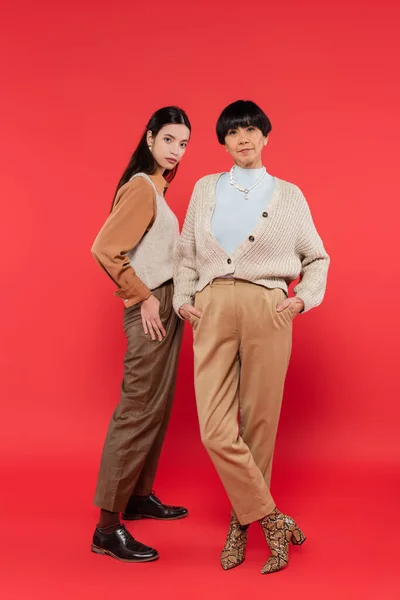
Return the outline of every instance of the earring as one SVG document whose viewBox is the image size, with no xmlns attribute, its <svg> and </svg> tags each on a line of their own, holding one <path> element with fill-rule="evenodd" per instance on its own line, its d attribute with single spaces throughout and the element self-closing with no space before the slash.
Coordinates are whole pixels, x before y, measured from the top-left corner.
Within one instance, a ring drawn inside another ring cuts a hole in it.
<svg viewBox="0 0 400 600">
<path fill-rule="evenodd" d="M 148 147 L 151 153 L 152 149 L 152 145 L 149 145 Z"/>
</svg>

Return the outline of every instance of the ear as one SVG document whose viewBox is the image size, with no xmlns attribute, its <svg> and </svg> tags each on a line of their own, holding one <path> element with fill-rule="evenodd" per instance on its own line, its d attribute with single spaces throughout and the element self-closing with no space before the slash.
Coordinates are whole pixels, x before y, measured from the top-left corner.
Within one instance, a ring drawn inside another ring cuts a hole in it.
<svg viewBox="0 0 400 600">
<path fill-rule="evenodd" d="M 269 140 L 268 134 L 264 139 L 264 146 L 266 146 L 268 142 L 268 138 Z"/>
<path fill-rule="evenodd" d="M 153 135 L 151 131 L 149 130 L 147 133 L 146 140 L 149 147 L 153 145 Z"/>
</svg>

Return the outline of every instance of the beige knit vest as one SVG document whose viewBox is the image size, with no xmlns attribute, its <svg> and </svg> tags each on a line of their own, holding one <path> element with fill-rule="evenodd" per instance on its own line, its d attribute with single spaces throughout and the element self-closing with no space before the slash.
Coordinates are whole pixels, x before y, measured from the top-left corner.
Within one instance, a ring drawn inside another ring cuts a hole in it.
<svg viewBox="0 0 400 600">
<path fill-rule="evenodd" d="M 138 177 L 143 177 L 148 180 L 154 189 L 156 197 L 156 214 L 155 219 L 150 229 L 143 237 L 137 246 L 128 254 L 131 265 L 138 276 L 149 289 L 152 290 L 158 287 L 173 277 L 173 256 L 175 248 L 179 235 L 179 224 L 177 218 L 166 202 L 163 195 L 159 194 L 155 186 L 150 177 L 143 173 L 137 173 L 131 179 Z"/>
</svg>

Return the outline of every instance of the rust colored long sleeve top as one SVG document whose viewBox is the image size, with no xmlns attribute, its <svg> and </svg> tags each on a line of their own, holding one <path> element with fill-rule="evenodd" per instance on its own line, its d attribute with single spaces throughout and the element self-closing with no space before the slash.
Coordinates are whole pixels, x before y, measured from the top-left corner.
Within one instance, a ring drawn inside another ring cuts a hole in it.
<svg viewBox="0 0 400 600">
<path fill-rule="evenodd" d="M 143 177 L 136 177 L 119 189 L 111 212 L 96 238 L 91 249 L 93 255 L 99 264 L 119 287 L 115 295 L 123 299 L 126 308 L 146 299 L 151 295 L 151 291 L 138 276 L 130 262 L 128 253 L 136 247 L 151 227 L 156 217 L 156 193 L 150 182 Z M 168 184 L 161 174 L 149 175 L 158 193 L 162 194 Z"/>
</svg>

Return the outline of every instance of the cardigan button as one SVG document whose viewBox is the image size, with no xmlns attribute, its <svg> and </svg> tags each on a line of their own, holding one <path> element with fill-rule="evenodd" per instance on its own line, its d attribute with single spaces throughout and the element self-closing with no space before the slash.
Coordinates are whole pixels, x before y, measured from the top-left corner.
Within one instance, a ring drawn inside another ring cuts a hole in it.
<svg viewBox="0 0 400 600">
<path fill-rule="evenodd" d="M 233 263 L 232 262 L 232 261 L 229 257 L 227 260 L 228 265 L 229 264 Z"/>
<path fill-rule="evenodd" d="M 250 235 L 252 236 L 248 236 L 250 237 L 248 238 L 250 242 L 253 242 L 255 240 L 254 236 Z"/>
<path fill-rule="evenodd" d="M 264 218 L 268 217 L 268 213 L 267 212 L 263 212 L 262 215 Z"/>
</svg>

